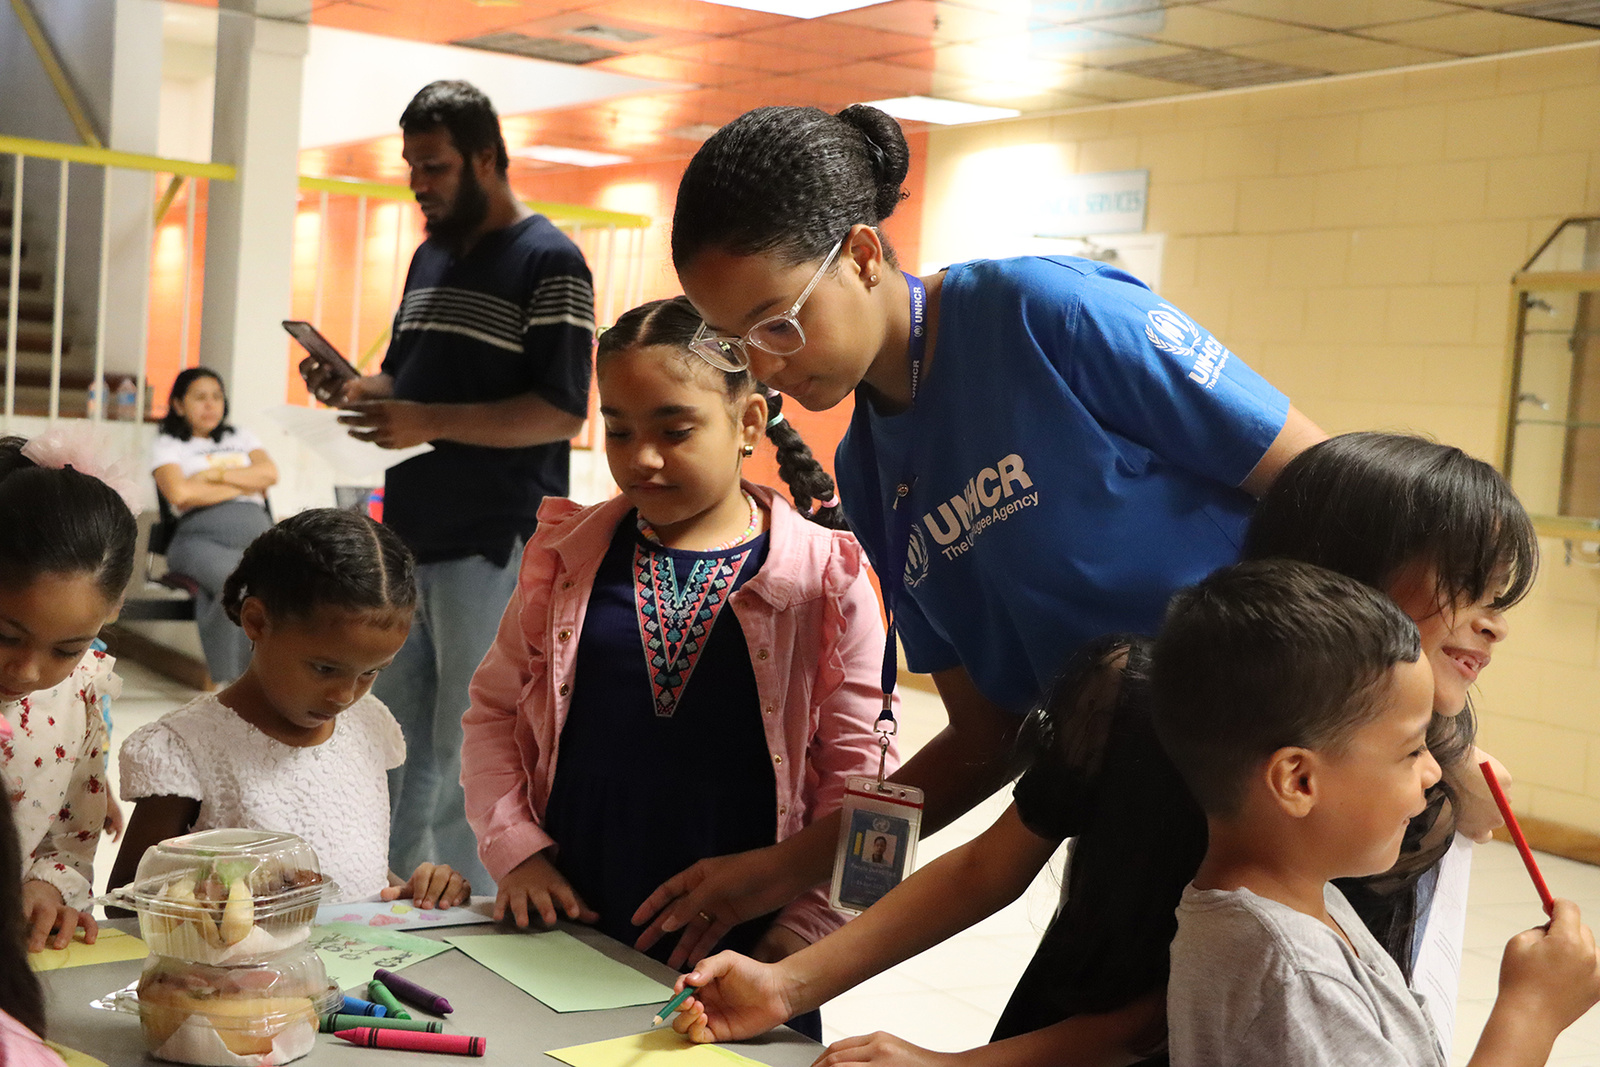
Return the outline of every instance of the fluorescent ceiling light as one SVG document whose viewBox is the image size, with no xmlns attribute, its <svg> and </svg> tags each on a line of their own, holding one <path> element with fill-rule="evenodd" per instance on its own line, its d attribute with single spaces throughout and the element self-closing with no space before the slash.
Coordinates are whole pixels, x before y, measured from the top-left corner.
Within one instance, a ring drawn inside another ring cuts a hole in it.
<svg viewBox="0 0 1600 1067">
<path fill-rule="evenodd" d="M 803 19 L 811 19 L 870 6 L 884 0 L 716 0 L 723 6 L 788 16 Z"/>
<path fill-rule="evenodd" d="M 1015 109 L 989 106 L 917 95 L 899 98 L 871 101 L 867 103 L 896 118 L 942 125 L 950 125 L 1017 117 L 1022 113 Z"/>
<path fill-rule="evenodd" d="M 595 167 L 630 162 L 632 157 L 616 154 L 552 145 L 532 145 L 510 153 L 513 157 L 531 159 L 550 163 L 572 165 L 586 167 Z"/>
</svg>

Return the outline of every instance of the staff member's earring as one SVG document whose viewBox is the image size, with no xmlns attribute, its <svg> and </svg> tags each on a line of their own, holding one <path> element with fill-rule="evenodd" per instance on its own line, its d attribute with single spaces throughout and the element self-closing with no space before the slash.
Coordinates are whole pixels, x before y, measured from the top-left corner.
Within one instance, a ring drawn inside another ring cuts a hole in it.
<svg viewBox="0 0 1600 1067">
<path fill-rule="evenodd" d="M 876 285 L 878 281 L 878 276 L 875 274 L 870 275 L 868 280 L 870 285 Z"/>
<path fill-rule="evenodd" d="M 741 447 L 741 455 L 747 458 L 753 456 L 755 449 L 754 445 L 746 444 Z"/>
</svg>

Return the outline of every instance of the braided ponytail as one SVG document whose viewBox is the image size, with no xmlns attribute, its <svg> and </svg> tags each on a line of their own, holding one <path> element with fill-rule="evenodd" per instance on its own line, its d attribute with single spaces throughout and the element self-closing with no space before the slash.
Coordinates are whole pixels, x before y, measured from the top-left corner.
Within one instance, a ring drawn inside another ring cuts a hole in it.
<svg viewBox="0 0 1600 1067">
<path fill-rule="evenodd" d="M 363 515 L 344 509 L 323 508 L 304 511 L 270 528 L 247 546 L 240 563 L 224 584 L 221 600 L 228 617 L 238 624 L 243 603 L 249 596 L 259 599 L 272 618 L 307 618 L 324 605 L 355 611 L 409 613 L 417 599 L 414 558 L 395 532 Z"/>
<path fill-rule="evenodd" d="M 838 498 L 835 484 L 793 425 L 782 414 L 783 396 L 776 390 L 763 386 L 769 413 L 766 434 L 776 448 L 780 476 L 788 487 L 796 508 L 816 523 L 830 529 L 849 529 Z"/>
</svg>

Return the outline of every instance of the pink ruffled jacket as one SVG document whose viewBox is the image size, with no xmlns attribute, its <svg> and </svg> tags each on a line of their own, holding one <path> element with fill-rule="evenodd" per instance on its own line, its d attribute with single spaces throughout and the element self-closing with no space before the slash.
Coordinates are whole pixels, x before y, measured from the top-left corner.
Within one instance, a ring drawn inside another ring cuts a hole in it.
<svg viewBox="0 0 1600 1067">
<path fill-rule="evenodd" d="M 848 775 L 876 774 L 880 749 L 873 727 L 881 706 L 880 674 L 885 634 L 863 551 L 852 535 L 814 525 L 768 488 L 745 484 L 771 510 L 770 543 L 764 565 L 728 601 L 749 647 L 776 784 L 777 841 L 839 808 Z M 462 776 L 467 812 L 485 867 L 497 881 L 537 851 L 556 845 L 540 824 L 552 789 L 576 668 L 576 648 L 597 569 L 631 504 L 621 496 L 586 509 L 566 499 L 547 499 L 540 508 L 538 528 L 523 555 L 517 589 L 507 608 L 495 642 L 474 676 L 463 724 Z M 777 921 L 813 942 L 844 922 L 817 887 L 785 908 Z M 889 768 L 899 765 L 891 746 Z"/>
</svg>

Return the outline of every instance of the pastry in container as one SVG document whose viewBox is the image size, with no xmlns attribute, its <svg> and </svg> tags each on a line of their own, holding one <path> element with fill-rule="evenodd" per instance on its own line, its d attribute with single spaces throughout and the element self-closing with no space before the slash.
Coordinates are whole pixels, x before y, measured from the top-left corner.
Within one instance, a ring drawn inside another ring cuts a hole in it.
<svg viewBox="0 0 1600 1067">
<path fill-rule="evenodd" d="M 314 1046 L 320 1013 L 335 1010 L 340 998 L 316 952 L 303 945 L 268 963 L 222 967 L 151 955 L 138 983 L 139 1015 L 148 1050 L 158 1058 L 178 1063 L 227 1067 L 256 1067 L 288 1063 L 305 1055 Z"/>
<path fill-rule="evenodd" d="M 337 890 L 321 873 L 314 850 L 300 838 L 289 833 L 235 829 L 214 829 L 165 840 L 147 850 L 140 862 L 134 883 L 111 892 L 105 903 L 132 908 L 139 916 L 141 935 L 155 955 L 218 965 L 260 963 L 306 940 L 319 904 Z"/>
</svg>

